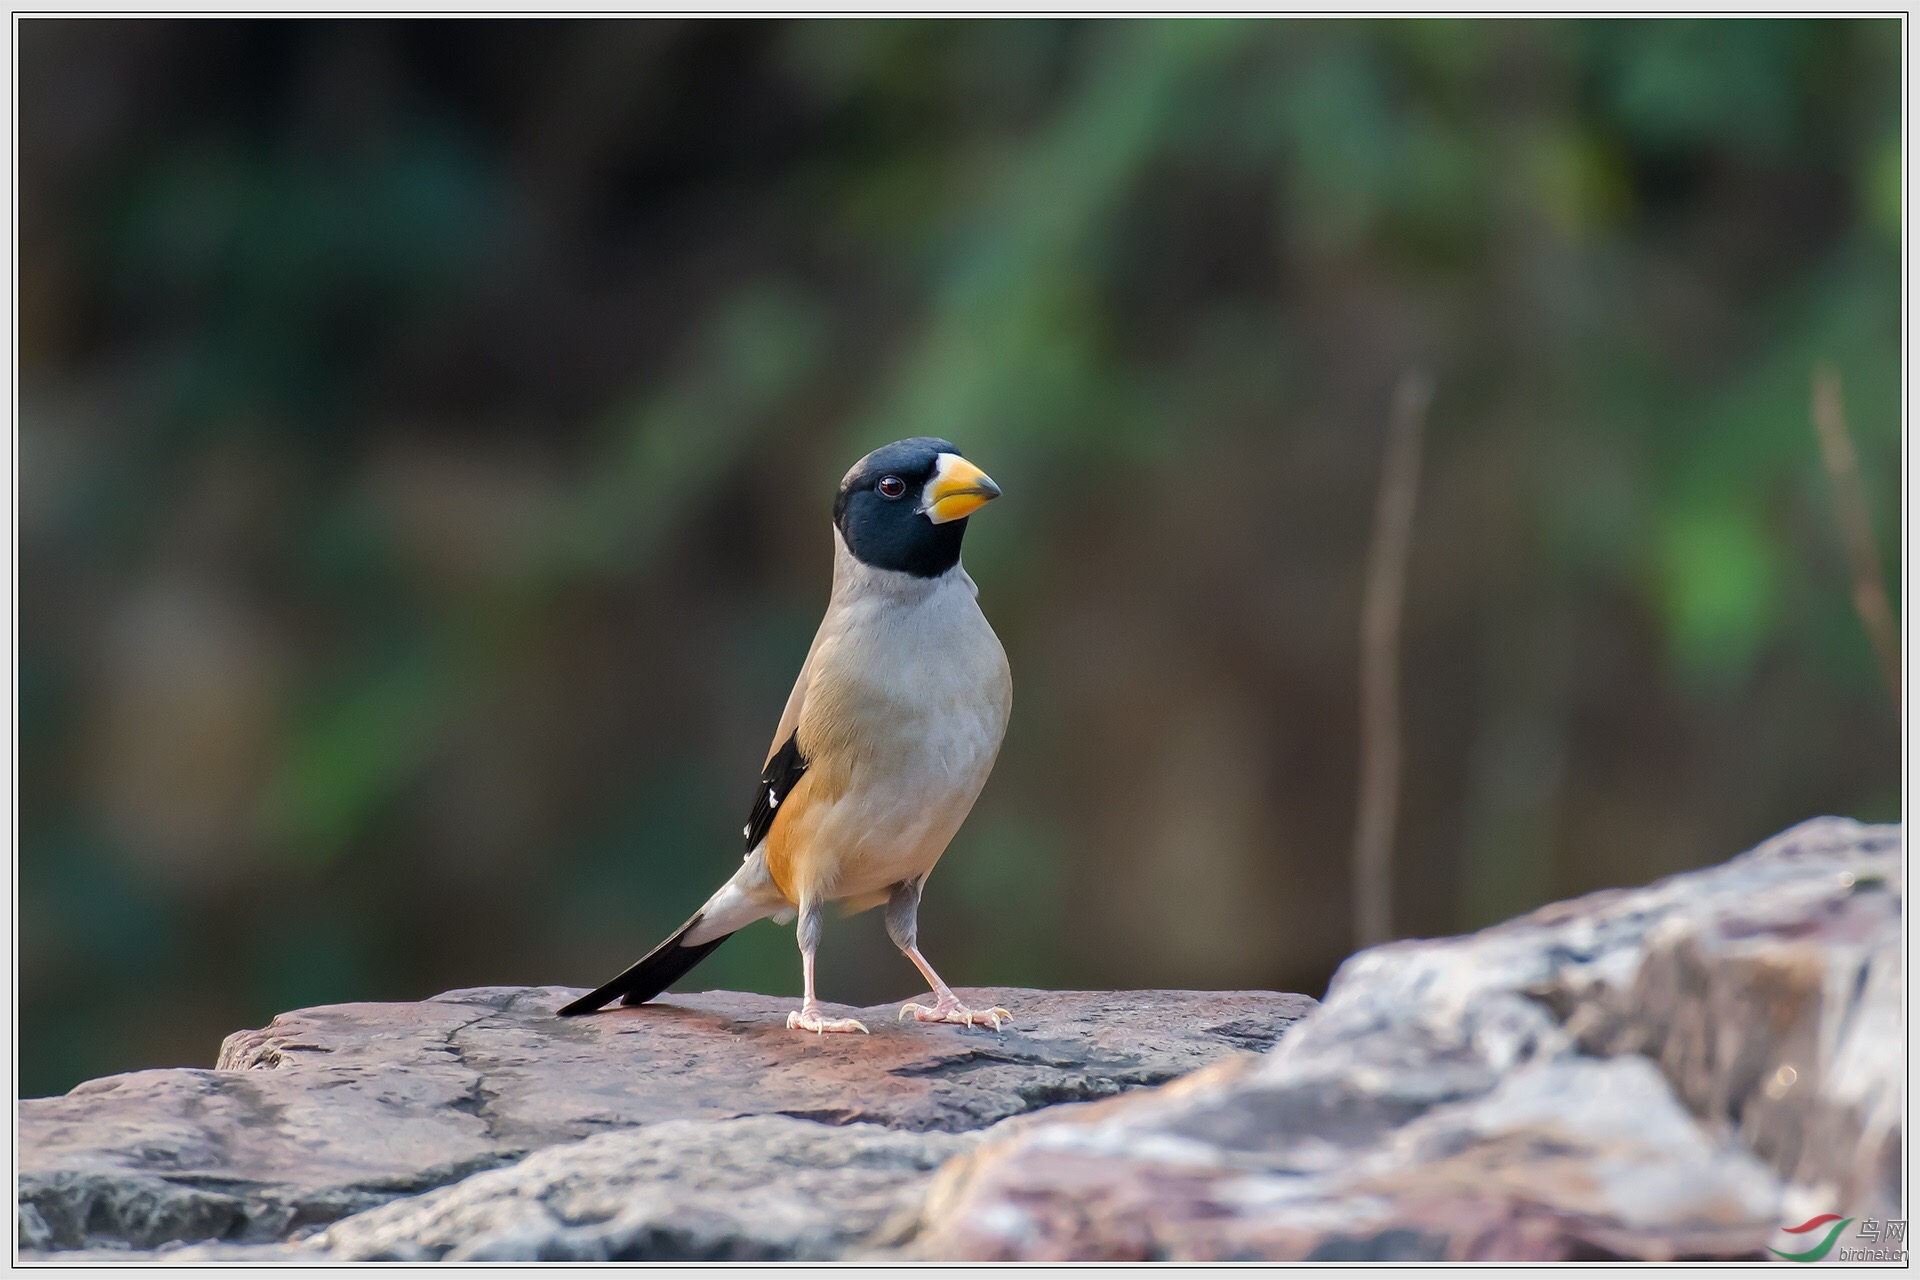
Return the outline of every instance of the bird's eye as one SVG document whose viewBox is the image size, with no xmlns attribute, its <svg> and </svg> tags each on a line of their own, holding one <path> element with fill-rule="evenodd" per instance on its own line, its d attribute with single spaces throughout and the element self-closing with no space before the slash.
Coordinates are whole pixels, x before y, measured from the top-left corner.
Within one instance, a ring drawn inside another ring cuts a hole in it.
<svg viewBox="0 0 1920 1280">
<path fill-rule="evenodd" d="M 880 495 L 889 499 L 897 499 L 905 493 L 907 485 L 900 477 L 893 475 L 888 475 L 881 478 L 876 487 Z"/>
</svg>

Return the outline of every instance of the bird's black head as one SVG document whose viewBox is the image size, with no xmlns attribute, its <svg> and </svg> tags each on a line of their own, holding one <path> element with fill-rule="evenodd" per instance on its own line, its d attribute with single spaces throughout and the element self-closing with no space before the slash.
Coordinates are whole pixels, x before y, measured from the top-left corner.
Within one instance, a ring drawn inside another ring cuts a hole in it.
<svg viewBox="0 0 1920 1280">
<path fill-rule="evenodd" d="M 843 479 L 836 498 L 833 519 L 852 555 L 869 566 L 934 578 L 958 564 L 967 516 L 1001 492 L 986 474 L 962 457 L 954 444 L 937 438 L 919 437 L 888 444 L 862 458 Z"/>
</svg>

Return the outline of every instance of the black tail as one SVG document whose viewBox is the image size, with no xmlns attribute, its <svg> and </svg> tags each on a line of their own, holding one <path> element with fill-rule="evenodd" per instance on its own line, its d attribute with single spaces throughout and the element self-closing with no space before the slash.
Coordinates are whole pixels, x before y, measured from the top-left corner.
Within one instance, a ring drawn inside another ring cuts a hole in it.
<svg viewBox="0 0 1920 1280">
<path fill-rule="evenodd" d="M 681 941 L 702 918 L 697 914 L 647 955 L 600 988 L 560 1009 L 559 1016 L 573 1016 L 597 1011 L 618 996 L 623 1005 L 637 1005 L 653 998 L 692 969 L 732 934 L 727 934 L 703 943 L 684 946 Z"/>
</svg>

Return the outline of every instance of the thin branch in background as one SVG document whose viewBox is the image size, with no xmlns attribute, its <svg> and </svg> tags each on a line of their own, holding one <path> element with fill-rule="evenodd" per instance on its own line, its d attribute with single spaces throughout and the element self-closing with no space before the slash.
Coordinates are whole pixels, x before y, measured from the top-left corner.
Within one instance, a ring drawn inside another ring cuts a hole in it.
<svg viewBox="0 0 1920 1280">
<path fill-rule="evenodd" d="M 1353 864 L 1354 933 L 1357 947 L 1371 946 L 1391 939 L 1392 854 L 1401 761 L 1398 655 L 1405 578 L 1416 502 L 1425 419 L 1433 393 L 1432 379 L 1422 370 L 1409 370 L 1397 387 L 1367 569 L 1360 640 L 1360 780 Z"/>
<path fill-rule="evenodd" d="M 1822 361 L 1814 368 L 1811 410 L 1824 462 L 1831 481 L 1846 554 L 1853 579 L 1853 601 L 1879 661 L 1884 678 L 1898 708 L 1901 700 L 1900 648 L 1897 628 L 1884 585 L 1883 571 L 1873 535 L 1865 488 L 1845 417 L 1840 374 L 1830 362 Z"/>
</svg>

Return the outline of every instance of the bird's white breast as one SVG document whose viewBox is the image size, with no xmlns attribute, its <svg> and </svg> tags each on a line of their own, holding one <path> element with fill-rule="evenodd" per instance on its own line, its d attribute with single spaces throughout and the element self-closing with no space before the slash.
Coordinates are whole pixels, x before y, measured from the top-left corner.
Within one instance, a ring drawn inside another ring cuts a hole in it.
<svg viewBox="0 0 1920 1280">
<path fill-rule="evenodd" d="M 959 566 L 938 578 L 924 579 L 863 566 L 840 548 L 833 599 L 817 649 L 801 724 L 802 748 L 827 756 L 809 767 L 847 770 L 828 811 L 821 814 L 815 840 L 820 888 L 833 898 L 856 896 L 930 870 L 962 822 L 989 775 L 1007 726 L 1012 694 L 1005 653 L 977 604 L 975 584 Z"/>
</svg>

